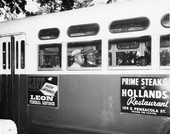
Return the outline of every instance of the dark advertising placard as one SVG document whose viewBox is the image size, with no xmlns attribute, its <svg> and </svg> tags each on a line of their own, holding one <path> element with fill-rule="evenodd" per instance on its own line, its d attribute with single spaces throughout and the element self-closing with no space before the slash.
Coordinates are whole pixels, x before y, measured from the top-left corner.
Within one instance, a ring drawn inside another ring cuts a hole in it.
<svg viewBox="0 0 170 134">
<path fill-rule="evenodd" d="M 29 76 L 28 79 L 28 104 L 33 105 L 42 106 L 59 107 L 59 98 L 58 81 L 58 77 L 54 77 L 38 76 Z"/>
<path fill-rule="evenodd" d="M 168 77 L 121 77 L 121 112 L 132 113 L 149 115 L 166 116 L 170 116 L 170 78 Z"/>
</svg>

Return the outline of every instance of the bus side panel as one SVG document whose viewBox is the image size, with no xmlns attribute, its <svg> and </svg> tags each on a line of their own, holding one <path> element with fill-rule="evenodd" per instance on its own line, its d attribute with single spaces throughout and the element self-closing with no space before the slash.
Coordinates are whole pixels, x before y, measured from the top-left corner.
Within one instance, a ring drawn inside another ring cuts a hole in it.
<svg viewBox="0 0 170 134">
<path fill-rule="evenodd" d="M 21 109 L 20 104 L 20 95 L 21 97 L 20 90 L 20 76 L 18 75 L 14 75 L 14 78 L 11 78 L 15 80 L 13 81 L 14 83 L 12 89 L 11 90 L 13 91 L 11 91 L 13 95 L 12 94 L 12 98 L 13 102 L 12 100 L 13 105 L 12 109 L 14 118 L 13 119 L 15 122 L 17 126 L 18 131 L 19 133 L 20 127 L 20 107 Z"/>
<path fill-rule="evenodd" d="M 13 115 L 12 117 L 12 99 L 11 84 L 11 76 L 9 75 L 1 75 L 1 83 L 0 87 L 1 97 L 1 118 L 6 119 L 12 119 Z"/>
<path fill-rule="evenodd" d="M 27 102 L 26 95 L 26 77 L 25 75 L 21 76 L 19 75 L 15 75 L 14 78 L 15 85 L 12 90 L 11 83 L 11 75 L 1 75 L 0 78 L 0 118 L 3 119 L 11 119 L 16 123 L 18 131 L 18 133 L 25 134 L 27 130 L 26 129 L 26 112 L 27 114 L 26 109 Z M 11 101 L 14 100 L 16 101 Z"/>
<path fill-rule="evenodd" d="M 117 75 L 59 75 L 59 108 L 55 108 L 39 106 L 29 106 L 29 113 L 30 133 L 37 132 L 43 133 L 43 134 L 47 133 L 56 134 L 57 132 L 63 134 L 68 131 L 75 134 L 80 133 L 94 133 L 99 134 L 103 133 L 122 134 L 159 134 L 160 130 L 163 126 L 167 119 L 166 117 L 155 116 L 126 113 L 121 113 L 121 94 L 120 96 L 121 88 L 121 77 L 123 76 Z M 133 76 L 138 78 L 139 76 Z M 132 75 L 128 77 L 132 77 Z"/>
<path fill-rule="evenodd" d="M 61 113 L 60 118 L 63 118 L 62 123 L 67 126 L 76 126 L 82 128 L 94 130 L 98 131 L 99 130 L 105 132 L 115 132 L 135 134 L 149 134 L 154 133 L 154 134 L 158 133 L 162 123 L 163 124 L 162 118 L 154 116 L 146 115 L 131 114 L 127 113 L 121 113 L 121 94 L 120 96 L 121 90 L 121 77 L 124 76 L 117 75 L 80 75 L 70 76 L 66 76 L 60 77 L 60 106 L 65 108 Z M 133 77 L 132 74 L 128 77 Z M 139 76 L 134 76 L 135 78 Z"/>
<path fill-rule="evenodd" d="M 0 118 L 2 119 L 6 118 L 6 107 L 7 109 L 6 100 L 6 96 L 5 98 L 6 94 L 6 76 L 2 75 L 0 75 Z"/>
<path fill-rule="evenodd" d="M 20 127 L 18 131 L 21 133 L 19 134 L 26 134 L 27 130 L 27 112 L 28 114 L 27 109 L 27 92 L 26 75 L 20 75 L 19 79 L 18 80 L 18 84 L 20 87 L 19 89 L 18 87 L 19 93 L 18 95 L 19 99 L 19 108 L 20 114 L 19 112 L 20 116 L 19 114 Z"/>
</svg>

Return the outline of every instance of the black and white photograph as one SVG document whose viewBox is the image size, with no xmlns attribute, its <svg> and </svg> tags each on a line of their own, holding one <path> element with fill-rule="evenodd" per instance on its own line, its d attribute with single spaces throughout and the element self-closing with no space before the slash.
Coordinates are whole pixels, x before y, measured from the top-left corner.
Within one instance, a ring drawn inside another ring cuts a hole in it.
<svg viewBox="0 0 170 134">
<path fill-rule="evenodd" d="M 0 0 L 0 134 L 170 134 L 170 0 Z"/>
</svg>

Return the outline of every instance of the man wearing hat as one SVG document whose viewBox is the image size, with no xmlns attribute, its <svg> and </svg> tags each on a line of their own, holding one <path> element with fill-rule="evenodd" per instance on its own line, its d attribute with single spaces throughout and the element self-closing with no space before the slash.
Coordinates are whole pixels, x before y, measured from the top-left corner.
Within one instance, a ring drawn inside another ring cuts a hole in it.
<svg viewBox="0 0 170 134">
<path fill-rule="evenodd" d="M 83 66 L 86 67 L 97 67 L 96 62 L 96 57 L 95 55 L 97 52 L 98 51 L 91 48 L 87 50 L 86 51 L 85 53 L 86 57 L 86 61 Z"/>
<path fill-rule="evenodd" d="M 80 49 L 76 49 L 72 51 L 71 56 L 73 57 L 74 61 L 74 63 L 69 67 L 77 68 L 82 67 L 82 66 L 84 63 L 84 58 L 83 54 L 82 54 Z"/>
</svg>

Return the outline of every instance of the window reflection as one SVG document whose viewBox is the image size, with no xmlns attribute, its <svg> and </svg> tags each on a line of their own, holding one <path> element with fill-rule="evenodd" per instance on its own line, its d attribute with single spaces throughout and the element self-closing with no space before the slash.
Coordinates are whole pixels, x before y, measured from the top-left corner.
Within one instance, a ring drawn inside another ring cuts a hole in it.
<svg viewBox="0 0 170 134">
<path fill-rule="evenodd" d="M 68 36 L 71 37 L 75 37 L 88 36 L 92 36 L 96 35 L 99 31 L 99 25 L 95 23 L 91 23 L 93 24 L 89 24 L 77 25 L 70 26 L 68 30 Z"/>
<path fill-rule="evenodd" d="M 47 29 L 42 29 L 40 30 L 38 35 L 39 39 L 43 40 L 56 39 L 59 37 L 60 32 L 58 28 L 51 28 Z"/>
<path fill-rule="evenodd" d="M 161 22 L 162 26 L 166 28 L 170 28 L 170 14 L 167 14 L 163 16 L 161 20 Z"/>
<path fill-rule="evenodd" d="M 163 35 L 165 36 L 161 36 L 160 41 L 160 65 L 163 66 L 170 66 L 170 35 Z"/>
<path fill-rule="evenodd" d="M 68 67 L 73 68 L 84 68 L 91 67 L 89 68 L 94 67 L 92 68 L 96 67 L 100 67 L 101 65 L 101 41 L 99 40 L 95 41 L 81 42 L 73 42 L 68 44 Z"/>
<path fill-rule="evenodd" d="M 52 69 L 52 68 L 55 69 L 61 68 L 61 45 L 59 44 L 49 44 L 47 45 L 40 45 L 39 48 L 39 69 L 41 69 L 41 70 L 45 68 Z"/>
<path fill-rule="evenodd" d="M 6 49 L 7 45 L 6 47 L 6 42 L 3 42 L 3 69 L 6 69 L 6 65 L 7 67 L 6 63 L 7 65 L 6 61 L 7 49 L 6 51 L 7 47 Z"/>
<path fill-rule="evenodd" d="M 110 32 L 113 33 L 119 33 L 128 32 L 139 31 L 147 29 L 149 25 L 149 19 L 145 17 L 141 17 L 141 18 L 125 19 L 127 20 L 120 20 L 112 22 L 112 24 L 110 26 Z"/>
<path fill-rule="evenodd" d="M 151 64 L 151 38 L 147 36 L 147 37 L 134 38 L 130 39 L 113 40 L 109 41 L 109 64 L 110 68 L 112 66 L 146 66 Z"/>
</svg>

